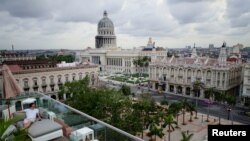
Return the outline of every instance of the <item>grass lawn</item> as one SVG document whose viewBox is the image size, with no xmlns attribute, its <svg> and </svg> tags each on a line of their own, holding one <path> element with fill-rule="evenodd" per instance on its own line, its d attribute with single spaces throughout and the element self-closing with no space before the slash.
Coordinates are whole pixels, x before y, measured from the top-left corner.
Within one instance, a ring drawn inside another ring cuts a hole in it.
<svg viewBox="0 0 250 141">
<path fill-rule="evenodd" d="M 117 81 L 130 83 L 135 84 L 146 82 L 148 81 L 147 76 L 146 78 L 144 77 L 138 77 L 140 76 L 135 77 L 123 76 L 110 76 L 112 77 L 108 77 L 108 79 Z"/>
</svg>

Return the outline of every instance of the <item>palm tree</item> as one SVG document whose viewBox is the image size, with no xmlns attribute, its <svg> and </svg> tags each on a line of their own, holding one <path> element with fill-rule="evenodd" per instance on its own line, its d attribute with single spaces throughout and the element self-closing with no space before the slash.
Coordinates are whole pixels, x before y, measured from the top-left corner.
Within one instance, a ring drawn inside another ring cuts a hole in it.
<svg viewBox="0 0 250 141">
<path fill-rule="evenodd" d="M 176 103 L 172 103 L 169 107 L 169 112 L 173 114 L 176 118 L 176 128 L 179 128 L 178 123 L 179 112 L 182 110 L 182 106 L 180 102 L 174 102 Z"/>
<path fill-rule="evenodd" d="M 168 133 L 168 141 L 170 141 L 170 135 L 173 130 L 174 132 L 174 126 L 172 125 L 176 125 L 176 120 L 175 122 L 172 114 L 167 114 L 165 118 L 164 117 L 164 122 L 163 126 L 164 128 L 168 126 L 168 131 L 167 129 Z"/>
<path fill-rule="evenodd" d="M 209 114 L 210 106 L 209 108 L 210 103 L 212 100 L 213 98 L 214 100 L 214 95 L 216 94 L 216 90 L 215 87 L 212 87 L 205 90 L 205 98 L 206 96 L 209 101 L 207 102 L 209 102 L 208 105 L 207 119 L 206 121 L 209 122 Z"/>
<path fill-rule="evenodd" d="M 193 82 L 193 92 L 195 93 L 196 101 L 196 108 L 198 104 L 197 97 L 199 97 L 200 90 L 204 87 L 204 83 L 200 82 L 202 81 L 197 80 Z"/>
<path fill-rule="evenodd" d="M 211 87 L 207 89 L 206 89 L 204 93 L 205 93 L 205 97 L 209 99 L 211 98 L 214 99 L 214 97 L 217 92 L 218 91 L 214 88 L 216 87 Z"/>
<path fill-rule="evenodd" d="M 133 62 L 133 64 L 137 67 L 135 68 L 139 67 L 139 76 L 141 76 L 142 69 L 146 67 L 148 67 L 149 63 L 151 60 L 148 56 L 142 56 L 144 57 L 139 56 L 138 59 L 134 59 Z"/>
<path fill-rule="evenodd" d="M 185 113 L 189 106 L 189 104 L 187 100 L 188 99 L 183 99 L 185 100 L 181 100 L 181 104 L 183 117 L 183 121 L 182 124 L 185 125 L 186 124 L 185 121 Z"/>
<path fill-rule="evenodd" d="M 193 135 L 193 133 L 191 134 L 187 132 L 182 132 L 182 139 L 179 141 L 190 141 Z"/>
<path fill-rule="evenodd" d="M 156 141 L 156 138 L 157 136 L 161 138 L 164 136 L 163 129 L 160 127 L 158 127 L 159 125 L 156 120 L 153 120 L 149 125 L 149 131 L 151 131 L 147 134 L 150 138 L 151 136 L 151 140 L 152 140 L 152 136 L 154 136 L 154 140 Z"/>
<path fill-rule="evenodd" d="M 193 120 L 192 121 L 193 111 L 197 111 L 195 110 L 195 106 L 192 104 L 188 104 L 187 111 L 191 112 L 190 113 L 190 117 L 189 121 L 192 122 Z"/>
<path fill-rule="evenodd" d="M 197 109 L 195 109 L 195 119 L 198 119 L 197 113 L 198 113 Z"/>
</svg>

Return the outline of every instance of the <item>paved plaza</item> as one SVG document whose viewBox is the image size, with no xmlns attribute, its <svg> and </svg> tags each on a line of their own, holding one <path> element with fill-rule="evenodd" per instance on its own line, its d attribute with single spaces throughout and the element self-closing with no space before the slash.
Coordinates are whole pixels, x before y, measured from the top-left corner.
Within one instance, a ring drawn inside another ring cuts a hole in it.
<svg viewBox="0 0 250 141">
<path fill-rule="evenodd" d="M 197 114 L 198 119 L 194 119 L 195 115 L 193 115 L 193 121 L 191 122 L 187 121 L 190 119 L 190 113 L 186 113 L 185 120 L 186 125 L 182 125 L 182 115 L 180 115 L 178 119 L 180 128 L 175 128 L 175 131 L 171 132 L 171 141 L 180 141 L 182 138 L 181 132 L 187 132 L 187 131 L 194 134 L 190 141 L 207 141 L 206 139 L 208 127 L 208 125 L 218 125 L 219 121 L 218 117 L 210 116 L 209 115 L 209 120 L 211 121 L 207 122 L 205 120 L 207 119 L 207 115 L 199 113 Z M 221 119 L 221 124 L 223 125 L 242 124 L 238 122 L 234 122 L 230 121 L 231 120 Z M 166 127 L 163 131 L 165 135 L 162 139 L 158 137 L 157 136 L 157 141 L 168 141 L 168 133 Z M 144 140 L 147 141 L 150 139 L 146 134 L 148 131 L 147 129 L 144 134 Z"/>
</svg>

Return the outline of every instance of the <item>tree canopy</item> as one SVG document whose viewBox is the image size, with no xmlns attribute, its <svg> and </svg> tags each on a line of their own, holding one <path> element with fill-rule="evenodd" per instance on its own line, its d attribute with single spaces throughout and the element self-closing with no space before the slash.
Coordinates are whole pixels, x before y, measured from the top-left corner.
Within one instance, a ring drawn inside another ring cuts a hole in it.
<svg viewBox="0 0 250 141">
<path fill-rule="evenodd" d="M 173 115 L 176 116 L 179 111 L 183 109 L 187 109 L 187 102 L 188 101 L 184 100 L 175 104 L 170 104 L 170 110 L 166 109 L 167 106 L 157 105 L 153 98 L 152 98 L 150 94 L 141 94 L 138 98 L 138 100 L 133 100 L 128 96 L 130 93 L 130 88 L 124 85 L 120 90 L 112 89 L 104 87 L 100 87 L 94 88 L 89 85 L 89 78 L 85 77 L 84 79 L 78 81 L 66 82 L 60 89 L 59 95 L 66 94 L 72 95 L 64 102 L 67 104 L 83 112 L 101 120 L 134 135 L 142 134 L 141 135 L 143 139 L 143 133 L 147 128 L 149 132 L 147 135 L 156 138 L 156 136 L 160 137 L 164 136 L 162 127 L 168 127 L 169 130 L 172 130 L 172 125 L 177 123 L 174 120 Z M 166 100 L 161 104 L 168 104 Z"/>
<path fill-rule="evenodd" d="M 75 58 L 75 56 L 71 55 L 50 55 L 44 56 L 46 55 L 39 55 L 41 56 L 37 56 L 37 60 L 47 60 L 58 61 L 59 62 L 64 61 L 68 63 L 74 62 Z"/>
</svg>

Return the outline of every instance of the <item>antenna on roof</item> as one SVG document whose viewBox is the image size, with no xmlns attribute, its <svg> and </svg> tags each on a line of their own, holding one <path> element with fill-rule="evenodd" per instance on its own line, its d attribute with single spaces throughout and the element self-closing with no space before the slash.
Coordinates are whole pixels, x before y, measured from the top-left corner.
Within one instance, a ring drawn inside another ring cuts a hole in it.
<svg viewBox="0 0 250 141">
<path fill-rule="evenodd" d="M 12 43 L 12 50 L 14 53 L 14 45 Z"/>
</svg>

